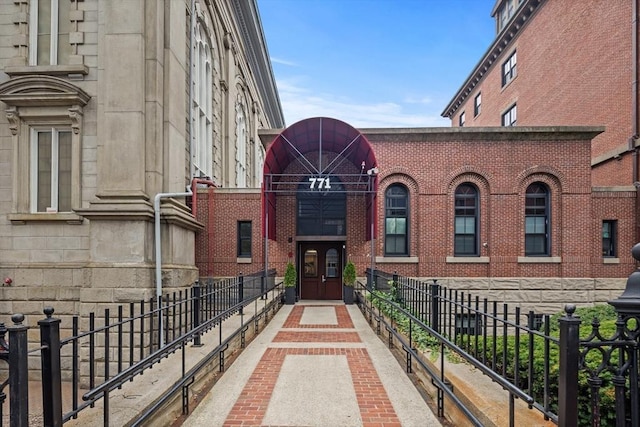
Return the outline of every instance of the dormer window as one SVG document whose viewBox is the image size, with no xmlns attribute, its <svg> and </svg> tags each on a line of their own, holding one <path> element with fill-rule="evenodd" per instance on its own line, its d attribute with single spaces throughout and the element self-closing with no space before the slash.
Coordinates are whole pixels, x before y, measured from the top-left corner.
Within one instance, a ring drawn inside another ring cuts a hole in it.
<svg viewBox="0 0 640 427">
<path fill-rule="evenodd" d="M 497 32 L 500 33 L 507 25 L 514 16 L 516 11 L 520 5 L 525 0 L 504 0 L 497 10 L 496 14 L 495 14 L 497 22 Z"/>
</svg>

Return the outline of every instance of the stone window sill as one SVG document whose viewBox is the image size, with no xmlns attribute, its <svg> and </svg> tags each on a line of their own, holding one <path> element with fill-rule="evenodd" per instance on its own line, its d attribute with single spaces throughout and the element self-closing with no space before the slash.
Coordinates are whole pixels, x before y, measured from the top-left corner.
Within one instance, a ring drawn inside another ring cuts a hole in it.
<svg viewBox="0 0 640 427">
<path fill-rule="evenodd" d="M 618 264 L 620 263 L 620 259 L 616 257 L 606 257 L 604 258 L 603 259 L 603 264 Z"/>
<path fill-rule="evenodd" d="M 237 259 L 237 263 L 240 264 L 251 264 L 252 262 L 252 258 L 242 257 L 238 257 Z"/>
<path fill-rule="evenodd" d="M 557 256 L 553 257 L 542 257 L 528 256 L 523 257 L 518 257 L 518 263 L 527 263 L 550 264 L 558 264 L 562 262 L 562 258 Z"/>
<path fill-rule="evenodd" d="M 84 219 L 83 217 L 74 213 L 30 213 L 28 214 L 8 214 L 7 217 L 13 225 L 23 225 L 29 222 L 65 222 L 74 225 L 78 225 L 82 223 Z"/>
<path fill-rule="evenodd" d="M 376 263 L 382 263 L 380 264 L 389 263 L 408 264 L 412 264 L 412 263 L 416 264 L 419 262 L 419 258 L 414 256 L 415 257 L 386 257 L 382 256 L 382 257 L 378 256 L 377 258 L 376 256 Z"/>
<path fill-rule="evenodd" d="M 473 257 L 448 256 L 447 255 L 446 260 L 447 263 L 468 263 L 470 264 L 474 263 L 479 264 L 485 264 L 490 262 L 490 257 L 485 256 Z"/>
</svg>

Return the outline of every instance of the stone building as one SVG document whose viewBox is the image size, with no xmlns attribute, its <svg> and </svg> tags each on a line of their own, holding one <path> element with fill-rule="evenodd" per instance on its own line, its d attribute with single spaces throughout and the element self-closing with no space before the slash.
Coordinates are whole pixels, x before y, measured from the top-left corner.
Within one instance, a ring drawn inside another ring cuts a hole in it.
<svg viewBox="0 0 640 427">
<path fill-rule="evenodd" d="M 0 274 L 7 279 L 1 291 L 2 313 L 42 313 L 43 305 L 54 305 L 57 314 L 85 313 L 101 303 L 115 303 L 152 297 L 157 290 L 156 269 L 161 264 L 163 289 L 186 286 L 199 278 L 194 259 L 194 237 L 205 225 L 195 220 L 187 204 L 189 187 L 213 185 L 228 188 L 259 187 L 265 150 L 258 135 L 258 129 L 283 127 L 284 121 L 255 0 L 0 0 L 0 126 Z M 156 257 L 155 215 L 161 219 L 161 257 Z"/>
</svg>

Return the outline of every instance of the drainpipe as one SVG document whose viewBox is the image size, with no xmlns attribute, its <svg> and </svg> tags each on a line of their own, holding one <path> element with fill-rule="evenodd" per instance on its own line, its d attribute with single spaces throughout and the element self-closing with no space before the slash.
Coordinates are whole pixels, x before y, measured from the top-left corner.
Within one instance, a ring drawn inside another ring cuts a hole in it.
<svg viewBox="0 0 640 427">
<path fill-rule="evenodd" d="M 155 273 L 156 285 L 156 291 L 158 314 L 158 326 L 160 347 L 164 347 L 164 330 L 162 320 L 162 311 L 160 310 L 162 299 L 162 285 L 161 270 L 162 266 L 161 253 L 161 242 L 160 219 L 160 202 L 161 198 L 185 197 L 194 195 L 193 194 L 191 187 L 187 187 L 188 192 L 174 193 L 159 193 L 155 195 L 154 202 L 155 230 L 155 247 L 156 269 Z"/>
<path fill-rule="evenodd" d="M 197 178 L 193 177 L 191 187 L 193 193 L 192 198 L 192 214 L 197 221 L 197 192 L 198 184 L 204 184 L 208 187 L 218 187 L 211 179 L 207 177 L 203 178 Z"/>
<path fill-rule="evenodd" d="M 190 176 L 195 176 L 195 166 L 194 161 L 195 143 L 193 117 L 194 81 L 193 82 L 194 56 L 194 49 L 195 27 L 196 22 L 195 5 L 196 0 L 191 0 L 190 11 L 190 18 L 189 63 L 188 79 L 189 83 L 189 96 L 188 111 L 189 127 L 190 167 Z"/>
<path fill-rule="evenodd" d="M 632 135 L 629 142 L 629 149 L 632 150 L 632 182 L 636 189 L 635 220 L 635 236 L 636 241 L 640 241 L 640 168 L 638 163 L 640 160 L 636 140 L 638 137 L 638 111 L 639 107 L 638 78 L 638 16 L 640 0 L 634 0 L 632 8 L 632 71 L 633 75 L 632 86 Z"/>
</svg>

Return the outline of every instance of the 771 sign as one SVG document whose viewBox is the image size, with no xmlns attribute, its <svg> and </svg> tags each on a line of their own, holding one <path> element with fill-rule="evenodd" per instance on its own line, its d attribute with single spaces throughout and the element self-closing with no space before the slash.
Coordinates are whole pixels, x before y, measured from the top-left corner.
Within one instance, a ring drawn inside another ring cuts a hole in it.
<svg viewBox="0 0 640 427">
<path fill-rule="evenodd" d="M 329 190 L 331 189 L 330 178 L 328 177 L 311 177 L 307 180 L 309 180 L 310 184 L 309 186 L 310 190 Z"/>
</svg>

